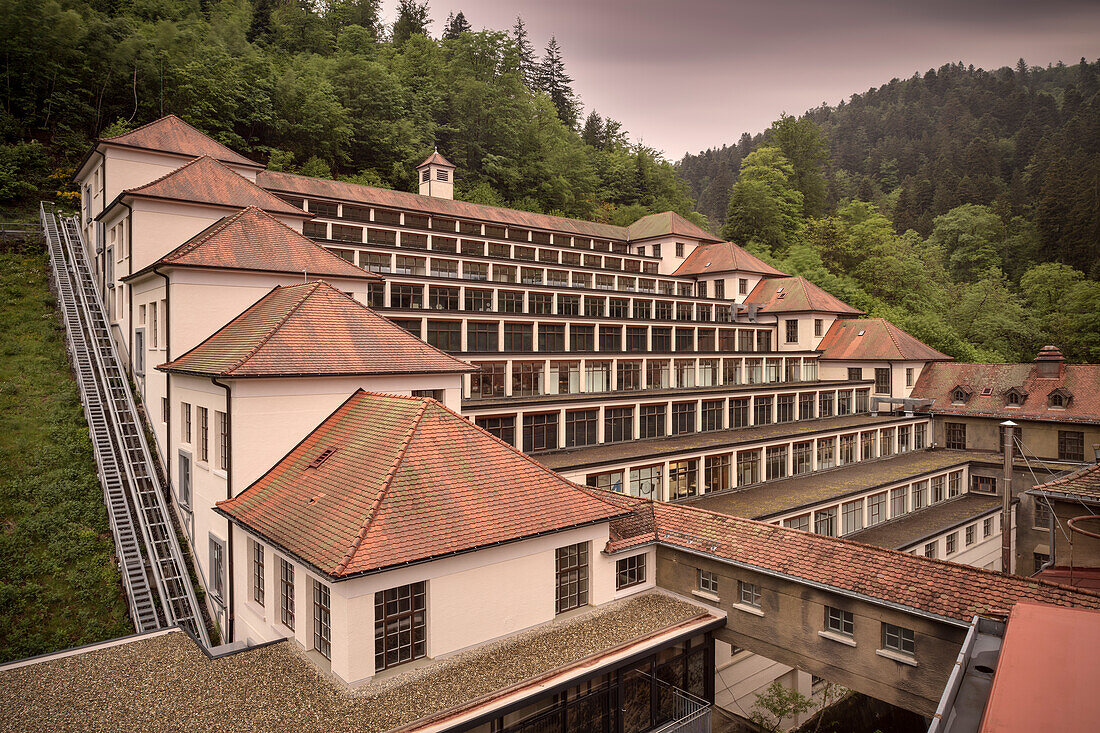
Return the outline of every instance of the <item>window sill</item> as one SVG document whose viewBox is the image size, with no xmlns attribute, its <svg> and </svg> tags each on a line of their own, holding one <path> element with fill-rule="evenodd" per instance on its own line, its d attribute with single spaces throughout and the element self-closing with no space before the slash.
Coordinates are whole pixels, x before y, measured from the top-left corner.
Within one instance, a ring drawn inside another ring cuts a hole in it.
<svg viewBox="0 0 1100 733">
<path fill-rule="evenodd" d="M 733 603 L 732 607 L 743 612 L 753 615 L 761 617 L 765 615 L 762 609 L 742 603 Z"/>
<path fill-rule="evenodd" d="M 222 469 L 213 469 L 212 472 L 214 476 L 224 479 L 227 478 L 227 472 Z"/>
<path fill-rule="evenodd" d="M 876 654 L 882 657 L 907 665 L 917 667 L 918 663 L 914 657 L 909 655 L 898 652 L 888 649 L 877 649 Z"/>
<path fill-rule="evenodd" d="M 710 592 L 696 589 L 691 591 L 692 595 L 697 597 L 711 601 L 717 603 L 721 601 L 718 595 Z"/>
<path fill-rule="evenodd" d="M 850 637 L 836 632 L 825 630 L 817 632 L 819 636 L 826 639 L 852 647 L 856 647 L 857 645 L 856 641 Z"/>
</svg>

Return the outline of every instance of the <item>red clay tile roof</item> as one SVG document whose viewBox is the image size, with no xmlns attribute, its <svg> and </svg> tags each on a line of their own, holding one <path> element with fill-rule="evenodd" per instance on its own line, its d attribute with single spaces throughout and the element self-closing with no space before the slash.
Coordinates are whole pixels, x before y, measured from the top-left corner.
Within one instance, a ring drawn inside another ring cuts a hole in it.
<svg viewBox="0 0 1100 733">
<path fill-rule="evenodd" d="M 620 241 L 627 241 L 627 228 L 612 225 L 439 198 L 339 181 L 316 178 L 267 170 L 257 174 L 257 183 L 266 189 L 299 196 L 310 196 L 387 207 L 448 217 L 462 217 L 499 224 Z"/>
<path fill-rule="evenodd" d="M 264 168 L 261 164 L 251 160 L 204 134 L 175 115 L 169 115 L 125 133 L 109 138 L 100 138 L 99 142 L 115 145 L 165 152 L 194 157 L 206 155 L 226 163 L 257 168 Z"/>
<path fill-rule="evenodd" d="M 371 393 L 358 391 L 260 479 L 235 498 L 217 503 L 220 512 L 332 577 L 345 577 L 453 554 L 607 520 L 627 510 L 565 480 L 433 400 Z M 309 466 L 325 450 L 334 450 L 317 468 Z"/>
<path fill-rule="evenodd" d="M 1100 423 L 1100 365 L 1064 364 L 1057 379 L 1037 377 L 1039 366 L 1035 364 L 933 363 L 924 368 L 912 391 L 911 397 L 934 400 L 930 411 L 938 414 L 979 416 L 1018 420 L 1039 420 L 1062 422 Z M 1059 387 L 1073 395 L 1065 409 L 1049 408 L 1048 395 Z M 1019 408 L 1007 408 L 1005 393 L 1012 388 L 1021 388 L 1027 395 Z M 959 385 L 969 388 L 971 395 L 965 404 L 952 404 L 951 391 Z"/>
<path fill-rule="evenodd" d="M 1041 492 L 1069 497 L 1076 497 L 1093 502 L 1100 502 L 1100 462 L 1078 470 L 1072 473 L 1046 483 L 1035 486 L 1028 492 Z"/>
<path fill-rule="evenodd" d="M 627 227 L 627 238 L 631 241 L 636 241 L 665 236 L 678 236 L 700 240 L 704 242 L 719 242 L 720 239 L 675 212 L 668 211 L 641 217 Z"/>
<path fill-rule="evenodd" d="M 175 360 L 157 367 L 164 371 L 208 376 L 253 377 L 457 373 L 474 371 L 472 366 L 427 344 L 322 280 L 301 285 L 277 287 L 207 339 Z"/>
<path fill-rule="evenodd" d="M 967 623 L 976 614 L 1009 610 L 1017 602 L 1030 600 L 1057 605 L 1100 609 L 1100 595 L 1076 591 L 1067 587 L 940 560 L 933 560 L 883 548 L 689 507 L 626 497 L 636 508 L 630 516 L 613 520 L 608 551 L 620 551 L 652 540 L 668 546 L 711 555 L 768 573 L 780 574 L 820 584 L 841 592 L 853 593 Z M 645 504 L 653 513 L 652 525 L 645 522 Z"/>
<path fill-rule="evenodd" d="M 429 165 L 446 166 L 444 167 L 457 168 L 451 163 L 436 150 L 416 168 L 419 169 Z"/>
<path fill-rule="evenodd" d="M 140 197 L 181 201 L 206 204 L 236 209 L 254 206 L 271 213 L 311 218 L 311 215 L 258 186 L 211 157 L 202 156 L 161 177 L 142 186 L 123 191 L 118 197 Z M 112 207 L 108 206 L 100 216 Z"/>
<path fill-rule="evenodd" d="M 722 273 L 739 271 L 762 274 L 766 276 L 789 276 L 751 254 L 741 247 L 730 242 L 720 242 L 714 244 L 702 245 L 693 250 L 673 274 L 679 276 L 702 275 L 714 273 Z"/>
<path fill-rule="evenodd" d="M 863 312 L 852 307 L 800 276 L 778 278 L 768 278 L 761 280 L 747 297 L 745 302 L 759 304 L 763 311 L 769 313 L 794 312 L 807 312 L 811 311 L 842 314 L 859 315 Z"/>
<path fill-rule="evenodd" d="M 221 219 L 151 265 L 123 279 L 130 279 L 160 266 L 197 267 L 302 274 L 312 277 L 335 277 L 357 279 L 382 280 L 380 276 L 362 269 L 327 250 L 260 209 L 251 206 L 235 214 Z"/>
<path fill-rule="evenodd" d="M 930 347 L 883 318 L 836 319 L 817 347 L 822 353 L 821 358 L 828 360 L 889 360 L 934 361 L 948 360 L 952 358 Z"/>
</svg>

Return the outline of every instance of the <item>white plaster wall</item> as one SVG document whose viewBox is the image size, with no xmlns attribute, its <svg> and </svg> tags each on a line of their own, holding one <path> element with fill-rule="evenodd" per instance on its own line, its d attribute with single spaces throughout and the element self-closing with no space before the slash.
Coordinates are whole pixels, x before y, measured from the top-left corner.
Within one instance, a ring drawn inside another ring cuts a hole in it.
<svg viewBox="0 0 1100 733">
<path fill-rule="evenodd" d="M 232 391 L 233 493 L 238 494 L 257 479 L 290 451 L 359 388 L 370 391 L 407 395 L 418 389 L 445 389 L 445 405 L 457 410 L 460 399 L 461 374 L 443 375 L 413 375 L 342 377 L 225 379 Z"/>
<path fill-rule="evenodd" d="M 923 368 L 929 362 L 917 361 L 852 361 L 828 360 L 820 359 L 819 364 L 819 376 L 823 379 L 847 379 L 847 368 L 862 368 L 864 379 L 873 379 L 875 368 L 890 367 L 892 376 L 891 396 L 895 397 L 908 398 L 912 391 L 912 385 L 906 385 L 906 368 L 913 368 L 913 384 L 915 384 Z M 872 397 L 876 396 L 872 389 Z"/>
</svg>

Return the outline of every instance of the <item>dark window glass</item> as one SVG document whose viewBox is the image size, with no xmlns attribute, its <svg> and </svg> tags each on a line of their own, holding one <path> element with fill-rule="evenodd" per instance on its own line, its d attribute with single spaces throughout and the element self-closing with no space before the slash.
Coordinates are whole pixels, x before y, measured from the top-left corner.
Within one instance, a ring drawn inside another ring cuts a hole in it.
<svg viewBox="0 0 1100 733">
<path fill-rule="evenodd" d="M 426 598 L 424 581 L 375 593 L 375 631 L 376 645 L 375 670 L 380 671 L 426 656 Z"/>
<path fill-rule="evenodd" d="M 597 442 L 597 430 L 598 410 L 571 410 L 566 412 L 566 433 L 565 444 L 566 448 L 592 445 Z"/>
<path fill-rule="evenodd" d="M 523 432 L 523 450 L 528 452 L 554 449 L 558 447 L 558 412 L 530 415 L 524 415 Z"/>
</svg>

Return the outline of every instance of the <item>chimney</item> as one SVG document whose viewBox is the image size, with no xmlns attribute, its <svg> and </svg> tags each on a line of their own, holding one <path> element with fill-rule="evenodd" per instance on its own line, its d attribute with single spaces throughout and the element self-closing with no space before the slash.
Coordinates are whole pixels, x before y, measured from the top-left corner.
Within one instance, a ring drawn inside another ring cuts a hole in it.
<svg viewBox="0 0 1100 733">
<path fill-rule="evenodd" d="M 1042 378 L 1056 379 L 1061 376 L 1062 368 L 1065 362 L 1065 358 L 1061 351 L 1055 346 L 1050 345 L 1042 347 L 1039 351 L 1034 361 L 1036 365 L 1036 378 Z"/>
<path fill-rule="evenodd" d="M 454 174 L 456 167 L 444 158 L 437 150 L 417 167 L 419 183 L 419 191 L 420 195 L 453 200 Z"/>
</svg>

